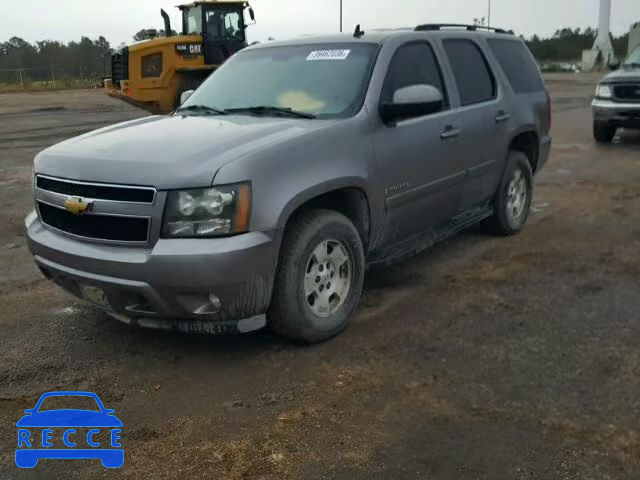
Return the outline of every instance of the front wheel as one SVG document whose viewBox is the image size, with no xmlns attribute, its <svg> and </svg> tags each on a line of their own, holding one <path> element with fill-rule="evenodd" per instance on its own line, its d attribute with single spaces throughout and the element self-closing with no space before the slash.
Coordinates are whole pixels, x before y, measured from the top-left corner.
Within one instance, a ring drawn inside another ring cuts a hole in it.
<svg viewBox="0 0 640 480">
<path fill-rule="evenodd" d="M 599 143 L 611 143 L 616 134 L 617 128 L 608 124 L 599 122 L 594 122 L 593 127 L 593 133 L 595 140 Z"/>
<path fill-rule="evenodd" d="M 326 210 L 310 210 L 299 215 L 287 229 L 283 242 L 279 268 L 276 278 L 272 303 L 269 313 L 269 325 L 277 333 L 291 340 L 306 343 L 317 343 L 331 338 L 346 327 L 359 302 L 363 285 L 365 262 L 362 240 L 357 230 L 351 221 L 339 213 Z"/>
<path fill-rule="evenodd" d="M 504 174 L 494 198 L 493 206 L 494 210 L 493 215 L 487 221 L 487 226 L 495 233 L 499 235 L 513 235 L 522 230 L 526 223 L 529 215 L 532 200 L 533 188 L 533 173 L 527 156 L 521 152 L 513 151 L 509 154 Z"/>
</svg>

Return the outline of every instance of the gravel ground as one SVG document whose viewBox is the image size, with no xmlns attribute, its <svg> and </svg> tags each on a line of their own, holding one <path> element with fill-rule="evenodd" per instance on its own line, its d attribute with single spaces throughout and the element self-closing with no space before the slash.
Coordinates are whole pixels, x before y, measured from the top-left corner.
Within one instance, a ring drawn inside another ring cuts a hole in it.
<svg viewBox="0 0 640 480">
<path fill-rule="evenodd" d="M 533 216 L 527 229 L 519 236 L 502 240 L 471 230 L 430 251 L 395 266 L 368 271 L 363 302 L 351 327 L 335 340 L 315 347 L 295 347 L 264 332 L 242 337 L 199 337 L 129 328 L 79 303 L 44 280 L 35 268 L 24 242 L 22 219 L 31 207 L 30 177 L 32 156 L 48 145 L 99 126 L 144 115 L 141 111 L 93 91 L 0 95 L 0 277 L 0 478 L 167 478 L 510 479 L 640 479 L 640 133 L 624 132 L 612 146 L 596 146 L 591 137 L 589 104 L 596 76 L 550 76 L 547 81 L 554 103 L 554 146 L 550 162 L 537 179 Z M 98 461 L 41 461 L 35 470 L 18 470 L 13 463 L 17 421 L 45 390 L 94 390 L 124 423 L 125 467 L 116 471 L 103 470 Z"/>
</svg>

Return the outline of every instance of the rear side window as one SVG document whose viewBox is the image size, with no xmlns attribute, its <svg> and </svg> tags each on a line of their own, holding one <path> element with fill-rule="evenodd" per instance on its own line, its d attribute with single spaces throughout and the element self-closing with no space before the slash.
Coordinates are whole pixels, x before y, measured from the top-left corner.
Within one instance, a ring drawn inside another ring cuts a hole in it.
<svg viewBox="0 0 640 480">
<path fill-rule="evenodd" d="M 439 89 L 445 98 L 445 105 L 448 105 L 440 68 L 432 48 L 427 42 L 418 42 L 404 45 L 398 48 L 391 62 L 383 88 L 382 97 L 382 102 L 391 102 L 396 91 L 405 87 L 417 85 L 430 85 Z"/>
<path fill-rule="evenodd" d="M 465 40 L 446 40 L 443 42 L 445 51 L 451 65 L 459 92 L 462 106 L 470 105 L 487 101 L 496 97 L 496 84 L 495 79 L 481 50 L 473 41 Z"/>
<path fill-rule="evenodd" d="M 518 41 L 504 40 L 489 40 L 488 42 L 490 47 L 501 66 L 513 89 L 516 94 L 528 93 L 541 91 L 545 88 L 538 68 L 532 55 L 524 43 Z"/>
</svg>

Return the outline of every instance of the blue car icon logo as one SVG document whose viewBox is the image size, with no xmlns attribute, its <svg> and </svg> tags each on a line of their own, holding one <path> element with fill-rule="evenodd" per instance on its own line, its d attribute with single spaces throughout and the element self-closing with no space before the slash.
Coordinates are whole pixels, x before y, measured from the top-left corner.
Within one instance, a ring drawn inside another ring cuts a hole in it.
<svg viewBox="0 0 640 480">
<path fill-rule="evenodd" d="M 15 464 L 21 468 L 34 468 L 40 459 L 100 459 L 105 468 L 120 468 L 124 462 L 124 452 L 120 443 L 122 422 L 114 415 L 114 410 L 105 408 L 96 393 L 66 391 L 45 393 L 41 396 L 34 408 L 25 410 L 25 415 L 17 422 L 18 432 L 18 447 L 15 452 Z M 73 403 L 82 403 L 82 408 L 50 408 L 66 402 Z"/>
</svg>

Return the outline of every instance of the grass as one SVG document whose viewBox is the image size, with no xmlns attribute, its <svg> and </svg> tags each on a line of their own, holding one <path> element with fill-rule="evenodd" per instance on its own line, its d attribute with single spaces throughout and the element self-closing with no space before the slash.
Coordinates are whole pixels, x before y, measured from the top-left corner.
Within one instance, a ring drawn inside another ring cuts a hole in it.
<svg viewBox="0 0 640 480">
<path fill-rule="evenodd" d="M 62 90 L 73 89 L 93 88 L 95 84 L 102 86 L 102 78 L 62 78 L 54 82 L 50 80 L 40 81 L 34 81 L 24 80 L 24 89 L 20 83 L 6 83 L 0 82 L 0 92 L 33 91 Z"/>
</svg>

